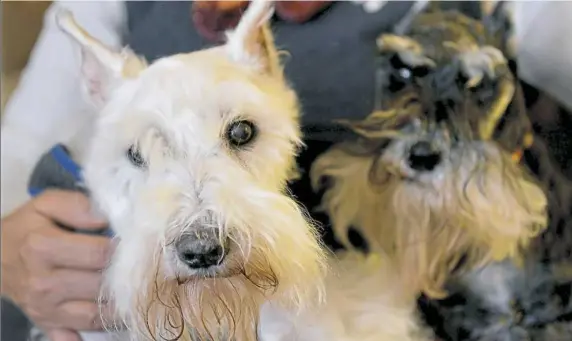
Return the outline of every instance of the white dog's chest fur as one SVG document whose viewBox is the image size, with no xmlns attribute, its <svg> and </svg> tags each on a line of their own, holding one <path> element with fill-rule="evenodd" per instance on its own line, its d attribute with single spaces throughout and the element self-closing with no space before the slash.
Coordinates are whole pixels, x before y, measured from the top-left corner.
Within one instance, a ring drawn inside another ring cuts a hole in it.
<svg viewBox="0 0 572 341">
<path fill-rule="evenodd" d="M 414 295 L 409 295 L 399 282 L 398 275 L 386 260 L 377 255 L 366 256 L 357 252 L 345 252 L 337 255 L 330 263 L 331 271 L 326 280 L 326 295 L 324 305 L 297 315 L 275 308 L 268 304 L 262 308 L 260 327 L 260 341 L 398 341 L 418 341 L 431 340 L 432 333 L 424 328 L 418 320 Z"/>
<path fill-rule="evenodd" d="M 326 297 L 325 304 L 319 308 L 301 312 L 297 314 L 278 308 L 271 303 L 265 304 L 262 308 L 259 329 L 259 341 L 420 341 L 431 340 L 429 331 L 423 329 L 417 319 L 415 306 L 403 294 L 392 270 L 381 258 L 349 252 L 339 255 L 339 260 L 331 262 L 332 272 L 326 281 Z M 84 341 L 129 341 L 127 334 L 83 333 Z"/>
</svg>

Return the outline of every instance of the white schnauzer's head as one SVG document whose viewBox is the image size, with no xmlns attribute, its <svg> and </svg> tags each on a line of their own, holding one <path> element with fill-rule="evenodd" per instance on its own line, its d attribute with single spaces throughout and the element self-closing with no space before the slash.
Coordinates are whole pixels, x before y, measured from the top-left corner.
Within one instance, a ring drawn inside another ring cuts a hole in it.
<svg viewBox="0 0 572 341">
<path fill-rule="evenodd" d="M 99 115 L 91 146 L 84 161 L 85 179 L 95 201 L 109 218 L 118 243 L 106 275 L 107 293 L 114 302 L 119 316 L 137 340 L 145 334 L 153 339 L 175 339 L 183 333 L 196 333 L 200 339 L 232 338 L 238 340 L 254 340 L 260 303 L 270 299 L 300 308 L 321 296 L 324 256 L 316 231 L 305 214 L 287 193 L 287 183 L 295 168 L 295 156 L 301 141 L 296 94 L 286 85 L 267 22 L 273 12 L 269 1 L 254 1 L 234 31 L 229 33 L 227 44 L 206 50 L 159 59 L 150 65 L 127 50 L 117 53 L 108 49 L 80 28 L 67 11 L 59 14 L 58 21 L 61 27 L 81 45 L 83 58 L 82 70 L 90 96 L 98 108 Z"/>
<path fill-rule="evenodd" d="M 443 296 L 442 287 L 448 276 L 489 261 L 520 257 L 522 249 L 547 226 L 547 199 L 545 193 L 515 156 L 520 147 L 531 144 L 530 121 L 517 104 L 519 96 L 515 96 L 514 80 L 501 53 L 492 47 L 471 46 L 468 52 L 453 50 L 443 62 L 425 51 L 434 51 L 442 59 L 448 49 L 440 48 L 439 35 L 422 40 L 429 46 L 425 49 L 413 39 L 388 35 L 383 37 L 385 51 L 381 57 L 394 62 L 385 64 L 384 74 L 401 74 L 407 76 L 408 87 L 382 89 L 385 105 L 360 122 L 345 122 L 360 137 L 355 141 L 336 145 L 314 163 L 311 176 L 315 189 L 321 188 L 326 180 L 331 180 L 323 198 L 323 209 L 329 213 L 335 231 L 341 242 L 351 247 L 347 230 L 353 227 L 360 232 L 372 250 L 382 249 L 395 255 L 401 267 L 417 288 L 432 296 Z M 415 61 L 424 61 L 428 66 L 420 73 Z M 420 32 L 433 32 L 425 28 Z"/>
</svg>

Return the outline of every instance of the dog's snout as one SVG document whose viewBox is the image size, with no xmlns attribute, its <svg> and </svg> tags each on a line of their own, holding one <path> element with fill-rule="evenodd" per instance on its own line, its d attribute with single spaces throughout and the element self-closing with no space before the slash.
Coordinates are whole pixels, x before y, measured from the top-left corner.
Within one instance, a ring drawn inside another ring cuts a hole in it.
<svg viewBox="0 0 572 341">
<path fill-rule="evenodd" d="M 192 269 L 203 269 L 222 264 L 227 252 L 226 242 L 222 246 L 220 241 L 214 233 L 208 236 L 192 233 L 194 234 L 185 234 L 178 239 L 175 245 L 177 255 L 182 262 Z"/>
<path fill-rule="evenodd" d="M 430 142 L 424 141 L 415 143 L 409 150 L 408 162 L 409 166 L 414 170 L 419 171 L 430 171 L 437 167 L 441 160 L 441 154 Z"/>
</svg>

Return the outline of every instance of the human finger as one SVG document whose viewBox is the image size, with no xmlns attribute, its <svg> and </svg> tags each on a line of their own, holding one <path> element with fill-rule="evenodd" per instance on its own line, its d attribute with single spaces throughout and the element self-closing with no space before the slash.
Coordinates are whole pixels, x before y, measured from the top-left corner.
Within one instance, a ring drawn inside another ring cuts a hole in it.
<svg viewBox="0 0 572 341">
<path fill-rule="evenodd" d="M 35 211 L 51 220 L 54 220 L 66 226 L 83 229 L 104 229 L 107 225 L 107 221 L 102 217 L 93 214 L 90 201 L 85 195 L 79 192 L 58 190 L 47 190 L 32 201 Z"/>
<path fill-rule="evenodd" d="M 82 270 L 101 270 L 107 265 L 111 250 L 111 240 L 107 237 L 79 234 L 62 230 L 55 226 L 50 226 L 42 231 L 42 233 L 36 233 L 29 235 L 24 246 L 21 249 L 21 255 L 32 266 L 47 266 L 57 268 L 66 268 Z"/>
<path fill-rule="evenodd" d="M 88 331 L 103 330 L 103 323 L 101 313 L 101 308 L 96 302 L 90 301 L 70 301 L 60 304 L 56 309 L 56 317 L 59 322 L 59 325 L 63 328 L 77 330 Z"/>
<path fill-rule="evenodd" d="M 59 304 L 70 301 L 83 301 L 83 300 L 96 302 L 99 295 L 102 282 L 102 273 L 98 271 L 87 271 L 64 269 L 57 269 L 52 272 L 49 280 L 58 292 L 55 296 L 54 304 Z"/>
<path fill-rule="evenodd" d="M 82 341 L 80 335 L 76 331 L 65 329 L 51 329 L 46 331 L 46 335 L 50 341 Z"/>
</svg>

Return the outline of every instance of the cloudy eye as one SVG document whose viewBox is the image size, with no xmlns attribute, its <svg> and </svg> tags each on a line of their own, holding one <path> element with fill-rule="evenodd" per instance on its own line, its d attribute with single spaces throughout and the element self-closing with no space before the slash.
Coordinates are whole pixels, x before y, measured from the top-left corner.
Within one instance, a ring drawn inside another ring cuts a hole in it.
<svg viewBox="0 0 572 341">
<path fill-rule="evenodd" d="M 235 147 L 239 147 L 243 146 L 247 144 L 253 140 L 256 134 L 256 128 L 252 122 L 245 120 L 235 121 L 229 125 L 226 133 L 226 137 L 228 141 L 231 145 Z"/>
<path fill-rule="evenodd" d="M 130 146 L 127 152 L 127 156 L 130 162 L 135 166 L 139 168 L 140 168 L 144 167 L 146 163 L 139 151 L 134 145 Z"/>
</svg>

